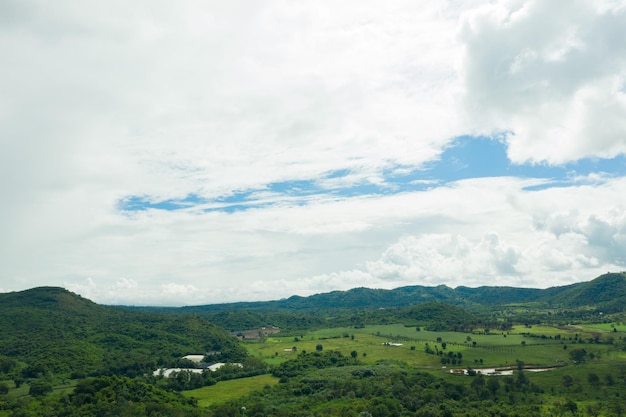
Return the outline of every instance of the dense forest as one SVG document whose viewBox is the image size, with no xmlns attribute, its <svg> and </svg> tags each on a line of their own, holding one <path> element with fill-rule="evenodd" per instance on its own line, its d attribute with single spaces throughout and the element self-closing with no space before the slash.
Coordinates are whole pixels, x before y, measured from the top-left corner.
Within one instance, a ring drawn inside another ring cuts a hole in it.
<svg viewBox="0 0 626 417">
<path fill-rule="evenodd" d="M 0 416 L 362 416 L 617 416 L 626 415 L 626 302 L 626 273 L 604 275 L 588 282 L 543 290 L 502 287 L 460 288 L 410 286 L 393 290 L 358 289 L 270 302 L 176 308 L 138 308 L 99 305 L 61 288 L 47 287 L 0 295 Z"/>
<path fill-rule="evenodd" d="M 66 377 L 110 375 L 138 376 L 162 366 L 175 366 L 182 356 L 198 352 L 219 351 L 220 355 L 215 359 L 238 360 L 246 356 L 245 350 L 223 329 L 198 316 L 190 315 L 175 317 L 167 315 L 140 313 L 122 309 L 99 305 L 61 288 L 38 288 L 17 293 L 0 294 L 0 310 L 3 323 L 0 341 L 0 355 L 29 365 L 21 372 L 28 376 L 44 375 L 49 373 Z"/>
</svg>

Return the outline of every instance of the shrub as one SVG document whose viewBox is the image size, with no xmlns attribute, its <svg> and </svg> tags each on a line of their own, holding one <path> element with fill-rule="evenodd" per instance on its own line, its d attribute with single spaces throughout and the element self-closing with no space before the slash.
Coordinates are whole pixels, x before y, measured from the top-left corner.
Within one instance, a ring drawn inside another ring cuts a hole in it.
<svg viewBox="0 0 626 417">
<path fill-rule="evenodd" d="M 50 392 L 52 392 L 53 388 L 52 385 L 44 381 L 35 381 L 31 383 L 29 391 L 29 395 L 36 396 L 42 396 Z"/>
</svg>

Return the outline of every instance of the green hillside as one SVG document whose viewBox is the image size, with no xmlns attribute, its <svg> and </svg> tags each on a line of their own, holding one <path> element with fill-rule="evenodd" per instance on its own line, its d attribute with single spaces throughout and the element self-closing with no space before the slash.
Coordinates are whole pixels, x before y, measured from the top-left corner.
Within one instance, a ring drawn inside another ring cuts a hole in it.
<svg viewBox="0 0 626 417">
<path fill-rule="evenodd" d="M 0 313 L 3 325 L 0 329 L 0 355 L 18 360 L 33 369 L 34 374 L 45 372 L 70 375 L 94 375 L 114 373 L 133 375 L 167 364 L 175 364 L 177 358 L 190 353 L 201 353 L 212 350 L 220 351 L 225 358 L 243 357 L 244 351 L 224 329 L 235 330 L 259 327 L 271 324 L 287 329 L 319 328 L 330 325 L 359 326 L 364 324 L 401 322 L 428 324 L 431 329 L 462 329 L 468 325 L 475 326 L 482 321 L 467 312 L 521 303 L 554 308 L 595 310 L 607 313 L 622 312 L 626 303 L 626 273 L 608 273 L 588 282 L 544 289 L 530 289 L 507 287 L 451 288 L 444 286 L 430 287 L 412 286 L 389 290 L 362 288 L 268 302 L 230 304 L 176 308 L 134 309 L 99 305 L 61 288 L 45 287 L 19 292 L 0 294 Z"/>
<path fill-rule="evenodd" d="M 545 295 L 540 299 L 545 300 L 549 300 L 556 305 L 567 307 L 595 306 L 596 308 L 605 310 L 608 312 L 618 312 L 623 311 L 626 304 L 626 273 L 609 273 L 602 275 L 591 281 L 565 287 L 554 289 L 555 294 Z"/>
<path fill-rule="evenodd" d="M 626 379 L 626 327 L 623 314 L 599 314 L 610 306 L 623 311 L 626 275 L 607 274 L 588 282 L 542 290 L 507 287 L 456 288 L 411 286 L 390 290 L 356 289 L 261 303 L 179 308 L 125 308 L 99 305 L 61 288 L 47 287 L 0 295 L 0 417 L 49 415 L 54 416 L 128 415 L 167 416 L 255 416 L 364 415 L 467 416 L 624 415 L 623 390 Z M 184 371 L 169 376 L 151 374 L 155 368 L 190 365 L 181 359 L 184 354 L 220 351 L 212 357 L 217 362 L 241 362 L 200 374 Z M 239 341 L 218 326 L 228 323 L 231 328 L 252 329 L 262 324 L 285 323 L 291 328 Z M 270 372 L 262 386 L 248 377 Z M 503 375 L 482 376 L 494 367 Z M 226 389 L 229 398 L 213 402 Z"/>
<path fill-rule="evenodd" d="M 473 288 L 462 286 L 453 289 L 444 285 L 434 287 L 420 286 L 406 286 L 390 290 L 362 288 L 318 294 L 306 297 L 294 296 L 281 300 L 258 302 L 246 302 L 193 306 L 177 308 L 157 308 L 145 307 L 138 310 L 165 313 L 170 315 L 195 314 L 205 317 L 215 324 L 232 330 L 273 325 L 288 329 L 297 329 L 324 326 L 328 325 L 329 317 L 337 325 L 358 325 L 364 322 L 377 322 L 384 323 L 397 317 L 393 310 L 431 302 L 437 302 L 462 308 L 467 311 L 482 312 L 505 309 L 512 305 L 527 304 L 537 307 L 556 309 L 598 309 L 608 313 L 623 311 L 626 304 L 626 273 L 608 273 L 590 281 L 544 289 L 489 286 Z"/>
<path fill-rule="evenodd" d="M 431 330 L 454 330 L 456 331 L 465 330 L 467 324 L 476 321 L 476 317 L 468 313 L 461 308 L 437 302 L 427 302 L 402 310 L 401 317 L 407 318 L 412 321 L 419 324 L 425 325 Z"/>
<path fill-rule="evenodd" d="M 94 375 L 115 373 L 129 375 L 141 374 L 166 364 L 172 364 L 183 355 L 214 350 L 220 351 L 224 357 L 241 358 L 245 353 L 234 338 L 205 319 L 197 316 L 175 316 L 141 313 L 118 308 L 99 305 L 61 288 L 43 287 L 20 292 L 0 294 L 0 315 L 2 322 L 0 329 L 0 355 L 22 362 L 32 376 L 48 373 L 71 375 Z"/>
</svg>

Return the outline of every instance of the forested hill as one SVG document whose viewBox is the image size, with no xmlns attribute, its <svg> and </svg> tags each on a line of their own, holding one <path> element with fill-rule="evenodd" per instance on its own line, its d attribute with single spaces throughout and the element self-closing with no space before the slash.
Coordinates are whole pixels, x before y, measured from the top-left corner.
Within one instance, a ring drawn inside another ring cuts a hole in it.
<svg viewBox="0 0 626 417">
<path fill-rule="evenodd" d="M 626 306 L 626 272 L 620 273 L 611 273 L 605 274 L 589 282 L 585 282 L 565 287 L 547 289 L 541 299 L 549 301 L 557 305 L 563 305 L 569 307 L 595 306 L 610 312 L 615 311 L 623 311 Z"/>
<path fill-rule="evenodd" d="M 607 273 L 590 281 L 545 289 L 486 286 L 476 288 L 458 287 L 454 289 L 444 285 L 432 287 L 424 286 L 407 286 L 391 290 L 360 288 L 313 295 L 308 297 L 294 296 L 281 300 L 262 302 L 248 302 L 182 307 L 179 312 L 211 313 L 240 310 L 257 311 L 276 311 L 287 310 L 291 312 L 340 308 L 376 308 L 407 307 L 422 303 L 435 301 L 463 307 L 478 305 L 488 306 L 534 302 L 557 308 L 572 308 L 591 306 L 609 311 L 621 311 L 626 303 L 626 272 L 619 273 Z"/>
<path fill-rule="evenodd" d="M 35 375 L 50 372 L 57 374 L 77 375 L 120 374 L 132 375 L 154 370 L 158 366 L 173 363 L 186 354 L 206 352 L 210 350 L 220 351 L 225 355 L 237 360 L 246 354 L 234 338 L 222 329 L 199 316 L 173 316 L 152 314 L 99 305 L 61 288 L 51 287 L 41 287 L 21 292 L 0 293 L 0 315 L 2 322 L 0 329 L 0 354 L 27 363 Z"/>
</svg>

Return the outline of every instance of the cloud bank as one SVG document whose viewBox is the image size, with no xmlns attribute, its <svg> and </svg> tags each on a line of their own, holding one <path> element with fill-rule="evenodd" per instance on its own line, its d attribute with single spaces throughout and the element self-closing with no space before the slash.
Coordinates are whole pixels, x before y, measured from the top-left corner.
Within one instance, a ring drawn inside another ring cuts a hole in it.
<svg viewBox="0 0 626 417">
<path fill-rule="evenodd" d="M 567 7 L 551 1 L 451 1 L 425 5 L 412 2 L 351 1 L 333 5 L 316 2 L 188 2 L 180 6 L 158 1 L 100 3 L 61 1 L 52 7 L 34 0 L 0 4 L 0 50 L 6 63 L 0 70 L 0 231 L 0 273 L 3 292 L 43 285 L 61 285 L 102 303 L 177 305 L 271 299 L 363 286 L 389 288 L 405 285 L 506 285 L 542 287 L 587 280 L 609 270 L 623 270 L 626 229 L 624 210 L 626 127 L 625 51 L 626 5 L 619 1 L 572 1 Z M 474 146 L 460 147 L 459 137 Z"/>
</svg>

